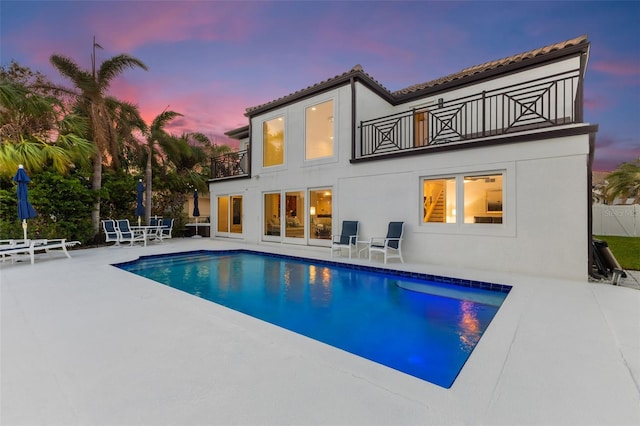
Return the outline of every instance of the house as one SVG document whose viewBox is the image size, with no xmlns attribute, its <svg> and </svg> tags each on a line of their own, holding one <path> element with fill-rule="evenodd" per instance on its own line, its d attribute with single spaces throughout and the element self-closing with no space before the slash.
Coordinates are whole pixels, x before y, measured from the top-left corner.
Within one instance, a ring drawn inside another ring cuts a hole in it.
<svg viewBox="0 0 640 426">
<path fill-rule="evenodd" d="M 245 110 L 250 124 L 226 133 L 241 142 L 239 151 L 212 159 L 211 198 L 211 237 L 237 239 L 260 245 L 285 244 L 330 247 L 331 235 L 339 233 L 342 220 L 360 221 L 360 239 L 384 235 L 389 221 L 405 221 L 404 256 L 407 262 L 502 271 L 585 280 L 590 272 L 591 169 L 597 126 L 583 122 L 583 90 L 590 45 L 586 36 L 579 37 L 469 68 L 438 79 L 391 92 L 359 67 L 278 99 Z"/>
</svg>

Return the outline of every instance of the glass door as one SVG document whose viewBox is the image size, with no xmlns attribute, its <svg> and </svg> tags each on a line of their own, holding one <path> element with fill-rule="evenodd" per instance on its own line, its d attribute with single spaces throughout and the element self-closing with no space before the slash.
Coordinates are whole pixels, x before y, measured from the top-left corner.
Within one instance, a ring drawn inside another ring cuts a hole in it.
<svg viewBox="0 0 640 426">
<path fill-rule="evenodd" d="M 303 243 L 306 241 L 305 208 L 305 191 L 295 191 L 293 192 L 285 192 L 285 214 L 286 214 L 284 223 L 285 227 L 284 237 L 290 241 L 288 242 Z"/>
<path fill-rule="evenodd" d="M 313 245 L 330 245 L 332 237 L 332 192 L 331 188 L 322 188 L 318 189 L 309 190 L 309 243 Z"/>
</svg>

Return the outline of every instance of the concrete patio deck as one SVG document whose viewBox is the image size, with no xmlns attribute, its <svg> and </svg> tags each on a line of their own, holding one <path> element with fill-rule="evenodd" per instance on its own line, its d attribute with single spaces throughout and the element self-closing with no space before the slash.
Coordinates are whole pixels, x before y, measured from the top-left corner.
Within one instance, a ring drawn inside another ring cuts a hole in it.
<svg viewBox="0 0 640 426">
<path fill-rule="evenodd" d="M 34 265 L 21 263 L 0 265 L 1 341 L 0 388 L 0 424 L 5 425 L 240 425 L 266 424 L 289 425 L 327 424 L 336 425 L 565 424 L 640 425 L 640 290 L 597 283 L 576 282 L 420 265 L 402 265 L 407 270 L 510 284 L 514 287 L 450 390 L 442 388 L 242 314 L 110 266 L 142 255 L 201 249 L 244 248 L 327 259 L 330 251 L 305 247 L 255 246 L 210 239 L 176 239 L 146 247 L 108 247 L 71 251 L 73 259 L 39 257 Z"/>
</svg>

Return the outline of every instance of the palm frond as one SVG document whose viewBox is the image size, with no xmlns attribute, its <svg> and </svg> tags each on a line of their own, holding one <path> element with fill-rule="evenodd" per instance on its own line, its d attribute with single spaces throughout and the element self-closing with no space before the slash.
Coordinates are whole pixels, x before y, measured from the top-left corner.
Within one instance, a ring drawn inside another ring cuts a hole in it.
<svg viewBox="0 0 640 426">
<path fill-rule="evenodd" d="M 121 54 L 106 60 L 101 64 L 96 77 L 98 84 L 102 91 L 106 90 L 109 86 L 112 79 L 123 72 L 126 68 L 140 68 L 146 71 L 149 69 L 147 67 L 143 62 L 138 59 L 126 54 Z"/>
</svg>

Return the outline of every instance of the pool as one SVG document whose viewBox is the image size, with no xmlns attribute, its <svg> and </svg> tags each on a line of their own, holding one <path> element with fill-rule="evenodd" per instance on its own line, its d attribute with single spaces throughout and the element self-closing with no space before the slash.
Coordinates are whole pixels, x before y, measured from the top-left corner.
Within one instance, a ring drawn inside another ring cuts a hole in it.
<svg viewBox="0 0 640 426">
<path fill-rule="evenodd" d="M 508 294 L 511 286 L 393 271 L 380 268 L 270 254 L 245 250 L 226 251 L 199 251 L 156 256 L 146 256 L 134 261 L 113 265 L 120 268 L 303 335 L 445 388 L 449 389 Z"/>
</svg>

